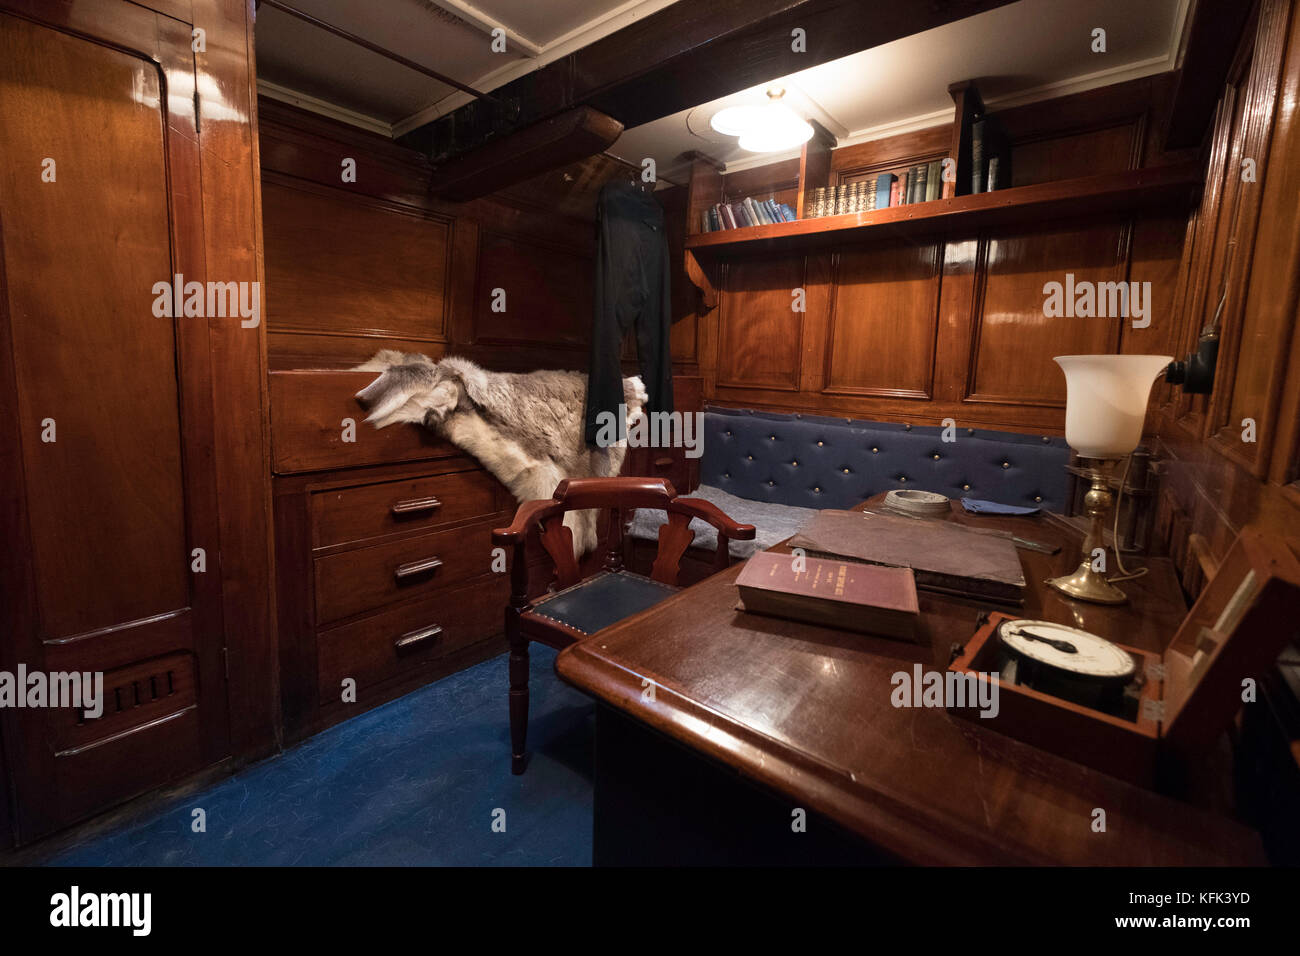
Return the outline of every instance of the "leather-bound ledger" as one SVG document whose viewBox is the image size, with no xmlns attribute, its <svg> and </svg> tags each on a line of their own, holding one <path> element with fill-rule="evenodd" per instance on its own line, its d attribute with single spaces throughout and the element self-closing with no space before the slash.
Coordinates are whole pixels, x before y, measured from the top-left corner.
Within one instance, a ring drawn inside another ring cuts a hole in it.
<svg viewBox="0 0 1300 956">
<path fill-rule="evenodd" d="M 848 511 L 824 510 L 817 513 L 787 544 L 814 554 L 913 569 L 918 588 L 1021 605 L 1026 583 L 1017 550 L 1011 540 L 969 530 L 953 523 Z"/>
<path fill-rule="evenodd" d="M 827 626 L 910 640 L 915 639 L 918 606 L 913 573 L 908 569 L 876 566 L 854 562 L 760 551 L 749 559 L 736 581 L 745 611 Z"/>
</svg>

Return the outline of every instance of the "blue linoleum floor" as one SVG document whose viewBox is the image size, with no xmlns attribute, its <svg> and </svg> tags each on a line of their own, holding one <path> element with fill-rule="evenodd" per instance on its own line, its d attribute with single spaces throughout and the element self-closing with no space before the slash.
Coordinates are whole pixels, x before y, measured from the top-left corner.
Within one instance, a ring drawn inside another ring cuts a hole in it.
<svg viewBox="0 0 1300 956">
<path fill-rule="evenodd" d="M 96 866 L 261 865 L 590 865 L 592 857 L 592 702 L 554 676 L 552 650 L 534 644 L 531 651 L 530 765 L 522 777 L 510 774 L 504 655 L 451 676 L 330 729 L 201 792 L 177 799 L 146 819 L 63 849 L 44 862 L 54 865 Z M 192 810 L 206 810 L 206 833 L 191 832 Z M 505 810 L 505 833 L 492 831 L 496 809 Z"/>
</svg>

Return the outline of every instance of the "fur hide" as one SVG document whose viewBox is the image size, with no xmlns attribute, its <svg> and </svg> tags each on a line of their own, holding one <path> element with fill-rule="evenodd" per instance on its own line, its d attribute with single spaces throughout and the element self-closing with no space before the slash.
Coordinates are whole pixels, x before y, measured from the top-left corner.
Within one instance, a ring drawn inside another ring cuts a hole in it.
<svg viewBox="0 0 1300 956">
<path fill-rule="evenodd" d="M 421 354 L 383 350 L 354 370 L 380 372 L 379 378 L 356 395 L 370 413 L 366 421 L 380 428 L 400 421 L 422 424 L 478 459 L 520 501 L 551 498 L 559 482 L 566 477 L 602 477 L 618 475 L 626 453 L 626 443 L 604 448 L 589 448 L 584 441 L 584 416 L 587 375 L 568 371 L 539 371 L 528 373 L 489 373 L 469 360 L 452 356 L 436 362 Z M 573 534 L 575 552 L 580 556 L 594 549 L 598 538 L 595 511 L 568 512 L 563 521 Z M 623 379 L 628 428 L 640 416 L 648 395 L 639 377 Z"/>
</svg>

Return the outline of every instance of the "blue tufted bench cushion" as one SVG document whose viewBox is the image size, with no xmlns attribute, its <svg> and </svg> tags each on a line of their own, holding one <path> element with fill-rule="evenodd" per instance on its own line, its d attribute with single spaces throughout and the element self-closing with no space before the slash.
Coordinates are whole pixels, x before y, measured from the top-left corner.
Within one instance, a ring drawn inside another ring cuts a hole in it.
<svg viewBox="0 0 1300 956">
<path fill-rule="evenodd" d="M 943 428 L 758 411 L 709 408 L 705 412 L 700 482 L 740 498 L 812 509 L 846 508 L 877 493 L 895 489 L 915 489 L 941 493 L 952 498 L 969 497 L 1060 512 L 1066 507 L 1068 447 L 1063 438 L 959 427 L 946 443 Z"/>
</svg>

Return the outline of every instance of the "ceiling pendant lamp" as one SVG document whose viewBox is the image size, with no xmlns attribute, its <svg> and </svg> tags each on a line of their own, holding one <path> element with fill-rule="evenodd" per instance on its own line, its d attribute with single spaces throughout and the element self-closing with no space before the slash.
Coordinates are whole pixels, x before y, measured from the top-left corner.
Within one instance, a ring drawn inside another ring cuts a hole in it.
<svg viewBox="0 0 1300 956">
<path fill-rule="evenodd" d="M 730 107 L 720 111 L 711 118 L 710 124 L 713 129 L 725 135 L 738 136 L 740 148 L 753 152 L 776 152 L 794 149 L 810 139 L 813 133 L 813 127 L 782 102 L 785 90 L 775 86 L 767 91 L 768 103 L 761 106 L 746 105 Z"/>
</svg>

